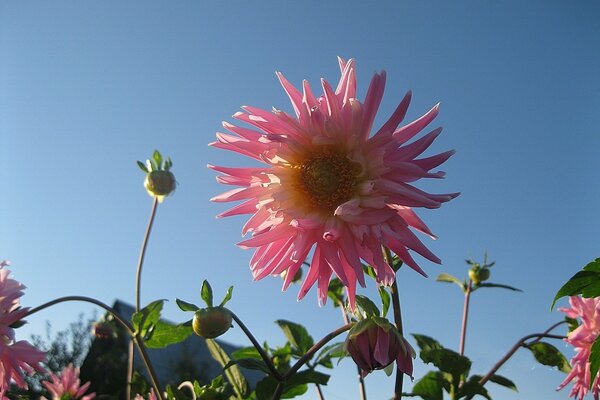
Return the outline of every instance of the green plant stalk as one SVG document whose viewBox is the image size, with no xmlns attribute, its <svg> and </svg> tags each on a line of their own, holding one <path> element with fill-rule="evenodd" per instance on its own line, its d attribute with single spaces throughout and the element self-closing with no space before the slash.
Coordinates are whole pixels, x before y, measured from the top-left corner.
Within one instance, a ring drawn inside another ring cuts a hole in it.
<svg viewBox="0 0 600 400">
<path fill-rule="evenodd" d="M 159 386 L 156 373 L 150 360 L 143 342 L 138 340 L 135 334 L 135 331 L 132 325 L 115 310 L 109 306 L 95 299 L 84 296 L 64 296 L 45 303 L 28 311 L 23 318 L 25 318 L 54 305 L 64 302 L 73 301 L 78 301 L 91 303 L 102 308 L 111 314 L 115 319 L 127 332 L 137 347 L 147 370 L 149 374 L 152 386 L 158 397 L 162 399 L 162 391 Z"/>
<path fill-rule="evenodd" d="M 362 376 L 360 366 L 359 368 L 357 364 L 357 373 L 359 384 L 360 399 L 363 400 L 367 400 L 366 389 L 364 379 Z M 338 300 L 338 304 L 342 313 L 342 316 L 345 324 L 351 323 L 350 322 L 347 313 L 346 314 L 344 303 Z"/>
<path fill-rule="evenodd" d="M 394 281 L 390 289 L 391 295 L 391 299 L 395 324 L 398 331 L 403 336 L 403 331 L 401 309 L 398 286 L 396 279 L 394 276 Z M 404 374 L 396 368 L 395 386 L 393 400 L 402 400 L 402 391 Z M 391 266 L 393 265 L 391 251 L 386 247 L 382 245 L 385 261 Z"/>
<path fill-rule="evenodd" d="M 464 301 L 462 321 L 461 328 L 461 333 L 459 347 L 459 353 L 461 356 L 464 355 L 466 336 L 468 319 L 470 299 L 470 296 L 472 292 L 472 281 L 470 278 L 466 289 L 464 293 Z"/>
</svg>

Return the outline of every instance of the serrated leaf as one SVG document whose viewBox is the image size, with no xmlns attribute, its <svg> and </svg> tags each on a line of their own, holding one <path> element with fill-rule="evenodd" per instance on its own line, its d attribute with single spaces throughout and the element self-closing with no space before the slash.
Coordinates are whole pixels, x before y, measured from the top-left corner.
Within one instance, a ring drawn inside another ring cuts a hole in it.
<svg viewBox="0 0 600 400">
<path fill-rule="evenodd" d="M 298 350 L 299 353 L 304 354 L 313 346 L 314 342 L 313 338 L 309 334 L 305 327 L 299 324 L 290 321 L 282 320 L 278 320 L 274 322 L 276 322 L 282 330 L 284 334 L 293 347 Z"/>
<path fill-rule="evenodd" d="M 249 388 L 248 383 L 238 366 L 234 365 L 225 370 L 224 373 L 227 379 L 232 386 L 237 396 L 243 399 L 249 394 Z M 213 358 L 224 368 L 229 363 L 230 359 L 228 355 L 214 339 L 206 339 L 206 345 Z"/>
<path fill-rule="evenodd" d="M 360 295 L 356 295 L 356 306 L 361 310 L 365 318 L 371 317 L 377 317 L 381 314 L 377 307 L 368 297 Z"/>
<path fill-rule="evenodd" d="M 444 377 L 443 374 L 437 371 L 430 371 L 422 378 L 415 383 L 412 389 L 411 395 L 415 396 L 419 396 L 425 400 L 443 400 Z"/>
<path fill-rule="evenodd" d="M 566 296 L 572 296 L 581 294 L 584 298 L 591 298 L 600 296 L 600 259 L 599 257 L 585 266 L 582 271 L 578 272 L 567 281 L 558 291 L 552 303 L 551 309 L 553 309 L 556 302 L 559 299 Z"/>
<path fill-rule="evenodd" d="M 439 369 L 440 371 L 449 373 L 455 377 L 468 373 L 471 366 L 471 361 L 466 357 L 449 349 L 442 348 L 440 349 L 433 349 L 421 350 L 420 357 L 425 363 L 431 363 Z"/>
<path fill-rule="evenodd" d="M 159 321 L 165 299 L 152 302 L 137 312 L 132 315 L 132 323 L 135 330 L 145 340 L 147 336 L 151 331 L 156 323 Z"/>
<path fill-rule="evenodd" d="M 472 376 L 469 380 L 463 383 L 460 387 L 458 393 L 458 398 L 464 397 L 471 398 L 476 395 L 482 396 L 489 400 L 493 400 L 492 399 L 489 394 L 483 385 L 479 384 L 479 380 Z"/>
<path fill-rule="evenodd" d="M 190 336 L 193 332 L 192 328 L 183 324 L 173 325 L 159 320 L 154 326 L 151 337 L 145 341 L 145 345 L 149 348 L 162 348 L 173 344 L 182 342 Z"/>
<path fill-rule="evenodd" d="M 201 292 L 201 298 L 204 300 L 208 307 L 213 307 L 213 292 L 211 287 L 208 281 L 204 280 L 202 285 Z"/>
<path fill-rule="evenodd" d="M 545 342 L 537 342 L 523 346 L 530 350 L 538 362 L 546 366 L 557 367 L 561 371 L 565 373 L 570 372 L 571 368 L 569 363 L 563 354 L 554 346 Z"/>
<path fill-rule="evenodd" d="M 226 370 L 234 365 L 238 365 L 243 368 L 254 370 L 258 370 L 268 374 L 270 373 L 270 370 L 266 364 L 262 359 L 250 358 L 241 358 L 239 359 L 231 360 L 224 366 L 224 370 Z"/>
<path fill-rule="evenodd" d="M 140 161 L 137 161 L 137 164 L 142 171 L 146 173 L 148 173 L 150 172 L 146 166 L 145 164 Z"/>
<path fill-rule="evenodd" d="M 190 311 L 194 312 L 199 310 L 199 307 L 192 303 L 189 303 L 179 299 L 176 299 L 176 303 L 181 310 L 183 311 L 190 312 Z"/>
<path fill-rule="evenodd" d="M 385 287 L 379 285 L 378 290 L 379 294 L 382 301 L 382 311 L 381 316 L 385 318 L 389 309 L 391 298 L 389 293 Z"/>
<path fill-rule="evenodd" d="M 590 376 L 595 377 L 600 369 L 600 337 L 596 338 L 592 346 L 589 359 L 590 364 Z M 590 386 L 590 390 L 595 380 L 591 378 Z"/>
<path fill-rule="evenodd" d="M 226 294 L 223 300 L 221 301 L 220 306 L 224 306 L 232 297 L 233 286 L 230 286 L 228 289 Z"/>
<path fill-rule="evenodd" d="M 477 288 L 487 287 L 492 288 L 502 288 L 514 291 L 522 292 L 522 290 L 508 285 L 491 283 L 487 282 L 485 282 L 477 285 Z"/>
<path fill-rule="evenodd" d="M 417 341 L 417 345 L 421 350 L 438 349 L 442 349 L 443 347 L 439 342 L 432 338 L 425 335 L 417 334 L 412 334 L 412 335 L 415 339 Z"/>
<path fill-rule="evenodd" d="M 456 284 L 460 287 L 463 292 L 466 291 L 466 285 L 464 282 L 457 278 L 452 275 L 446 273 L 441 273 L 443 274 L 439 274 L 435 281 L 442 282 L 454 283 Z"/>
</svg>

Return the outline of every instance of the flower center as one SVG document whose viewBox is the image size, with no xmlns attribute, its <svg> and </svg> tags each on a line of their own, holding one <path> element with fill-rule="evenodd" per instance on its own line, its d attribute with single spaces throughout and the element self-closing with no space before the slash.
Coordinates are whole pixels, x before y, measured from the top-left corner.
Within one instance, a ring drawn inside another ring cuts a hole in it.
<svg viewBox="0 0 600 400">
<path fill-rule="evenodd" d="M 331 148 L 325 148 L 308 156 L 305 162 L 294 166 L 297 172 L 294 187 L 303 194 L 308 201 L 308 206 L 315 211 L 333 212 L 339 205 L 351 199 L 355 194 L 361 168 L 359 164 L 347 158 L 344 153 Z"/>
</svg>

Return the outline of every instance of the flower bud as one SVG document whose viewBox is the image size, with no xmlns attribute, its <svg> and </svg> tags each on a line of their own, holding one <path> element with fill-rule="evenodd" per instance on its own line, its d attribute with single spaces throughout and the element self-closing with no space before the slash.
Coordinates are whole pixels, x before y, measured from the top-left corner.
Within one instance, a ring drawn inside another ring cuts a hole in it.
<svg viewBox="0 0 600 400">
<path fill-rule="evenodd" d="M 146 189 L 151 196 L 167 196 L 175 190 L 176 186 L 176 181 L 174 176 L 172 172 L 168 171 L 160 170 L 152 171 L 147 174 L 145 180 L 144 185 Z"/>
<path fill-rule="evenodd" d="M 207 339 L 215 338 L 225 333 L 232 325 L 232 314 L 227 308 L 218 306 L 220 307 L 209 307 L 198 310 L 194 315 L 192 327 L 194 331 L 197 335 Z"/>
<path fill-rule="evenodd" d="M 396 360 L 398 370 L 412 377 L 413 368 L 412 359 L 414 356 L 414 351 L 410 345 L 399 333 L 395 327 L 384 318 L 376 317 L 372 317 L 359 321 L 350 331 L 344 346 L 361 371 L 361 376 L 364 377 L 374 370 L 382 369 L 388 366 Z"/>
<path fill-rule="evenodd" d="M 487 280 L 490 276 L 490 270 L 487 268 L 482 268 L 477 264 L 469 270 L 469 277 L 474 284 L 478 285 L 482 282 Z"/>
</svg>

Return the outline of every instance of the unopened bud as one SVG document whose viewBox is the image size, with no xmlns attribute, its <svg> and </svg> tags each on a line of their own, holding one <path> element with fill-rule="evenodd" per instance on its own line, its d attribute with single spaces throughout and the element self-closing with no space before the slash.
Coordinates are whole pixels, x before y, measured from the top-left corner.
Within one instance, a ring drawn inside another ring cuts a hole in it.
<svg viewBox="0 0 600 400">
<path fill-rule="evenodd" d="M 197 335 L 207 339 L 215 338 L 223 334 L 232 327 L 232 314 L 227 308 L 218 306 L 220 307 L 209 307 L 198 310 L 195 314 L 193 320 L 193 330 Z"/>
</svg>

